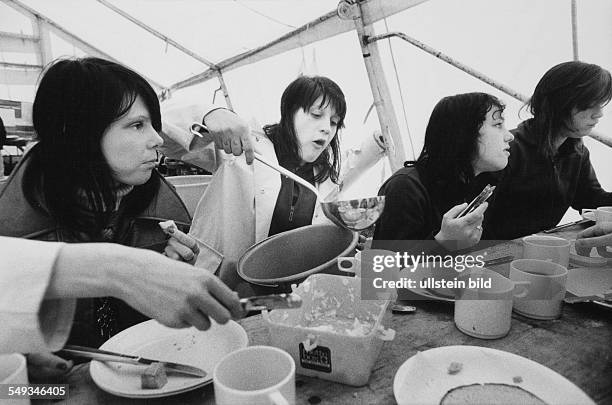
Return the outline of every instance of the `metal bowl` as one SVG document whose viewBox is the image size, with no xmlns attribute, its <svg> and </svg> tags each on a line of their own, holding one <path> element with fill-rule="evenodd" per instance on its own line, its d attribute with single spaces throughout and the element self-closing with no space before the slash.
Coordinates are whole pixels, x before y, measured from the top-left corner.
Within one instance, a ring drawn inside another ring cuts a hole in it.
<svg viewBox="0 0 612 405">
<path fill-rule="evenodd" d="M 325 202 L 321 203 L 323 211 L 327 217 L 337 225 L 353 231 L 360 231 L 368 228 L 378 220 L 384 209 L 385 201 L 385 196 L 373 197 L 349 200 L 345 200 Z"/>
</svg>

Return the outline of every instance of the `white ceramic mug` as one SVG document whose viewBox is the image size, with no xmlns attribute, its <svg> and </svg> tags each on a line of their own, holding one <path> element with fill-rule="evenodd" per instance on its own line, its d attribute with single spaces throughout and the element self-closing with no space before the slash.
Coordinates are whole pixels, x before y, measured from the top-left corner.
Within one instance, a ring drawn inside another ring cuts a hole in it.
<svg viewBox="0 0 612 405">
<path fill-rule="evenodd" d="M 0 384 L 28 384 L 27 365 L 26 359 L 24 355 L 16 353 L 12 354 L 0 355 Z M 4 399 L 0 401 L 4 405 L 26 405 L 30 404 L 29 399 L 23 399 Z"/>
<path fill-rule="evenodd" d="M 612 220 L 612 206 L 602 206 L 595 209 L 583 209 L 582 212 L 583 215 L 590 212 L 593 212 L 596 223 L 611 222 Z"/>
<path fill-rule="evenodd" d="M 527 281 L 515 282 L 489 269 L 483 268 L 473 270 L 468 274 L 462 275 L 460 280 L 466 282 L 466 288 L 458 289 L 455 305 L 454 320 L 458 329 L 468 335 L 483 339 L 494 339 L 503 337 L 509 332 L 511 325 L 511 314 L 514 297 L 522 297 L 527 295 L 527 290 L 525 286 L 531 284 Z M 490 282 L 490 286 L 483 286 L 483 282 Z"/>
<path fill-rule="evenodd" d="M 523 238 L 523 259 L 534 259 L 551 261 L 567 268 L 569 264 L 570 248 L 570 242 L 565 239 L 553 236 L 541 235 L 531 235 Z"/>
<path fill-rule="evenodd" d="M 295 363 L 292 357 L 286 351 L 270 346 L 251 346 L 229 353 L 216 365 L 213 371 L 213 380 L 215 395 L 215 401 L 217 405 L 289 405 L 295 404 Z"/>
<path fill-rule="evenodd" d="M 514 311 L 529 318 L 546 320 L 558 318 L 561 314 L 563 299 L 565 297 L 568 272 L 566 267 L 553 262 L 533 259 L 519 259 L 510 263 L 510 280 L 517 282 L 529 281 L 531 283 L 528 288 L 527 296 L 514 298 Z"/>
</svg>

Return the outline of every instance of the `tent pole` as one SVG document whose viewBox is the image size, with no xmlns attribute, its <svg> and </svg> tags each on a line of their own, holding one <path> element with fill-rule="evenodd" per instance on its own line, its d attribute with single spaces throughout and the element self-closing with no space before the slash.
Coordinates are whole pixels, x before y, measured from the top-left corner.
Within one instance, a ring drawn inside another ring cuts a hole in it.
<svg viewBox="0 0 612 405">
<path fill-rule="evenodd" d="M 367 40 L 370 44 L 380 40 L 392 37 L 398 37 L 423 50 L 474 77 L 511 96 L 516 99 L 525 103 L 528 99 L 528 97 L 500 83 L 480 72 L 462 63 L 439 51 L 427 45 L 400 32 L 391 32 L 381 35 L 368 37 Z"/>
<path fill-rule="evenodd" d="M 376 43 L 368 43 L 367 38 L 374 34 L 373 25 L 364 25 L 363 9 L 360 4 L 355 4 L 358 15 L 353 16 L 354 21 L 361 47 L 364 62 L 368 76 L 379 121 L 382 135 L 387 149 L 387 154 L 389 158 L 391 169 L 394 172 L 401 168 L 406 160 L 404 147 L 392 102 L 390 91 L 387 85 L 384 73 L 378 48 Z"/>
<path fill-rule="evenodd" d="M 38 40 L 38 51 L 37 56 L 39 64 L 45 66 L 53 60 L 51 48 L 50 38 L 49 31 L 43 22 L 41 18 L 37 16 L 38 17 L 32 18 L 33 31 Z"/>
<path fill-rule="evenodd" d="M 189 56 L 209 67 L 214 67 L 214 63 L 192 51 L 171 38 L 170 38 L 165 35 L 142 22 L 126 12 L 105 0 L 97 0 L 98 2 L 140 27 L 147 31 L 156 37 L 164 41 Z"/>
<path fill-rule="evenodd" d="M 220 70 L 219 70 L 217 75 L 220 85 L 222 91 L 224 95 L 225 101 L 228 108 L 233 111 L 233 107 L 231 101 L 228 90 L 226 85 L 222 74 Z"/>
<path fill-rule="evenodd" d="M 578 24 L 577 17 L 577 0 L 571 0 L 571 10 L 572 32 L 572 40 L 573 58 L 575 61 L 579 61 L 578 44 L 578 31 L 577 22 Z"/>
<path fill-rule="evenodd" d="M 339 18 L 337 9 L 326 14 L 298 28 L 267 44 L 215 63 L 215 67 L 225 72 L 246 65 L 254 63 L 290 50 L 305 46 L 355 29 L 352 19 Z M 365 11 L 364 24 L 372 24 L 382 19 L 423 3 L 428 0 L 359 0 L 361 8 Z M 169 89 L 176 90 L 195 85 L 210 79 L 216 76 L 215 68 L 211 67 L 205 71 L 173 84 Z M 356 0 L 350 0 L 351 4 Z"/>
</svg>

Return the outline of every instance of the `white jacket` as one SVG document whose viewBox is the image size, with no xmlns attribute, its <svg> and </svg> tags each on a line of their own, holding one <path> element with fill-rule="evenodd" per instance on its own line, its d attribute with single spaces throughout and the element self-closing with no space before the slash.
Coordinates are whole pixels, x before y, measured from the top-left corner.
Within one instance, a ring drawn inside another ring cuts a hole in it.
<svg viewBox="0 0 612 405">
<path fill-rule="evenodd" d="M 0 238 L 0 353 L 21 352 L 46 352 L 59 350 L 68 338 L 76 305 L 76 299 L 44 299 L 58 253 L 63 244 L 4 237 Z"/>
<path fill-rule="evenodd" d="M 220 268 L 219 275 L 231 288 L 235 288 L 242 281 L 237 275 L 237 261 L 248 248 L 267 237 L 276 203 L 281 186 L 281 178 L 278 172 L 257 161 L 252 165 L 247 165 L 244 157 L 225 154 L 223 162 L 217 171 L 197 206 L 191 228 L 190 235 L 221 253 L 224 258 Z M 254 149 L 269 161 L 279 164 L 272 143 L 262 132 L 252 131 Z M 329 222 L 317 201 L 312 220 L 312 224 Z M 322 195 L 327 195 L 338 186 L 328 180 L 316 186 Z M 206 258 L 202 256 L 197 259 L 196 266 L 206 267 Z"/>
</svg>

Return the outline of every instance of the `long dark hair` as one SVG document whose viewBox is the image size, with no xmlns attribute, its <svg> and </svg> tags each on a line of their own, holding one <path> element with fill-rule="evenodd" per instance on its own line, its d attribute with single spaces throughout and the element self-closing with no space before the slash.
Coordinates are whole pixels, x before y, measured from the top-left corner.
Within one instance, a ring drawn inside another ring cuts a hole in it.
<svg viewBox="0 0 612 405">
<path fill-rule="evenodd" d="M 582 111 L 597 106 L 607 104 L 612 97 L 612 80 L 610 72 L 597 65 L 576 61 L 571 61 L 558 64 L 547 71 L 537 84 L 533 94 L 527 105 L 533 117 L 532 123 L 533 127 L 532 132 L 536 139 L 538 149 L 544 156 L 551 157 L 554 153 L 553 143 L 560 130 L 567 129 L 572 131 L 571 124 L 573 110 Z"/>
<path fill-rule="evenodd" d="M 116 204 L 117 198 L 116 192 L 117 186 L 110 168 L 102 152 L 101 141 L 106 129 L 115 121 L 128 112 L 138 96 L 142 97 L 151 117 L 153 126 L 158 132 L 162 129 L 159 103 L 155 92 L 145 79 L 131 70 L 116 63 L 97 58 L 57 60 L 48 67 L 40 81 L 33 106 L 33 123 L 39 143 L 31 150 L 30 163 L 25 173 L 23 186 L 26 197 L 33 207 L 42 209 L 63 227 L 95 234 L 103 228 Z M 138 212 L 146 207 L 154 197 L 160 185 L 159 176 L 153 175 L 146 183 L 135 188 L 124 201 L 128 212 Z M 80 214 L 85 204 L 94 218 L 85 218 Z"/>
<path fill-rule="evenodd" d="M 421 171 L 425 172 L 428 179 L 433 182 L 442 182 L 451 184 L 459 182 L 468 183 L 474 176 L 473 162 L 478 153 L 479 130 L 486 119 L 487 112 L 492 108 L 497 108 L 503 111 L 506 107 L 500 100 L 490 94 L 475 92 L 449 96 L 442 99 L 437 103 L 432 112 L 425 132 L 424 146 L 417 160 L 416 165 Z"/>
<path fill-rule="evenodd" d="M 291 83 L 285 90 L 281 98 L 281 118 L 279 123 L 265 126 L 264 131 L 274 144 L 280 161 L 280 159 L 298 162 L 300 158 L 299 145 L 293 122 L 295 114 L 298 110 L 308 111 L 321 96 L 322 100 L 319 107 L 331 106 L 339 118 L 336 133 L 329 145 L 313 163 L 317 173 L 315 177 L 315 182 L 322 182 L 329 178 L 335 183 L 338 183 L 340 168 L 340 152 L 339 148 L 338 131 L 344 127 L 344 120 L 346 113 L 346 103 L 344 95 L 339 86 L 329 78 L 321 76 L 300 76 Z"/>
</svg>

